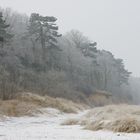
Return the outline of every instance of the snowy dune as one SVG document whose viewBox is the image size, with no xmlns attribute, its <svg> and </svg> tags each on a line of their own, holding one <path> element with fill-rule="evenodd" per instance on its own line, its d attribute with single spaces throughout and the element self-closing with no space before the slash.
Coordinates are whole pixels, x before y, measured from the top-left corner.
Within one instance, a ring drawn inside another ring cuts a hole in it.
<svg viewBox="0 0 140 140">
<path fill-rule="evenodd" d="M 114 133 L 106 131 L 99 131 L 95 132 L 93 131 L 85 130 L 80 126 L 79 125 L 67 126 L 61 125 L 62 122 L 69 118 L 78 118 L 82 116 L 83 114 L 87 112 L 87 111 L 77 114 L 66 114 L 62 113 L 57 110 L 53 109 L 46 109 L 43 111 L 48 113 L 44 113 L 46 114 L 30 117 L 8 118 L 4 121 L 0 121 L 0 140 L 140 140 L 140 134 L 132 134 L 118 133 Z"/>
</svg>

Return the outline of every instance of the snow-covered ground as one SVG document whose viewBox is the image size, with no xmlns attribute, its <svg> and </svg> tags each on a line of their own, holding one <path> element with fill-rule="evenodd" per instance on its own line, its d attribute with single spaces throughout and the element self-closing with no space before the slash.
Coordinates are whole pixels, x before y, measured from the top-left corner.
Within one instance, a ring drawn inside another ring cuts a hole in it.
<svg viewBox="0 0 140 140">
<path fill-rule="evenodd" d="M 87 130 L 85 130 L 80 126 L 76 125 L 72 126 L 64 126 L 60 125 L 63 121 L 69 118 L 76 117 L 80 117 L 84 114 L 83 113 L 75 114 L 64 114 L 59 112 L 59 111 L 52 109 L 46 109 L 48 110 L 44 110 L 44 112 L 48 112 L 41 115 L 39 115 L 34 117 L 30 117 L 10 118 L 6 119 L 8 120 L 2 121 L 0 123 L 0 140 L 140 140 L 140 134 L 126 134 L 114 133 L 106 131 L 99 131 L 95 132 Z"/>
</svg>

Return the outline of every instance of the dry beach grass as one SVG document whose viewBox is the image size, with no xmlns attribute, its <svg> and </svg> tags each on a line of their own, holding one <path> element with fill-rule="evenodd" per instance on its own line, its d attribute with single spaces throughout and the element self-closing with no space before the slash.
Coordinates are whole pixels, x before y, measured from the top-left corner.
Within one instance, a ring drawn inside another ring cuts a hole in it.
<svg viewBox="0 0 140 140">
<path fill-rule="evenodd" d="M 70 113 L 76 113 L 80 110 L 84 109 L 85 106 L 78 104 L 75 103 L 71 101 L 64 99 L 58 98 L 54 98 L 47 96 L 41 96 L 31 93 L 22 93 L 17 95 L 16 99 L 12 100 L 0 101 L 0 114 L 3 115 L 10 116 L 14 116 L 18 117 L 20 116 L 24 116 L 28 115 L 29 116 L 39 113 L 41 113 L 41 108 L 45 108 L 50 107 L 57 109 L 63 112 Z"/>
<path fill-rule="evenodd" d="M 82 125 L 87 129 L 95 131 L 100 130 L 108 130 L 116 132 L 136 133 L 139 133 L 140 131 L 140 106 L 132 105 L 110 105 L 102 107 L 97 107 L 91 110 L 85 115 L 81 118 L 79 118 L 79 121 L 75 121 L 78 119 L 73 120 L 75 119 L 65 121 L 64 124 L 78 124 Z"/>
</svg>

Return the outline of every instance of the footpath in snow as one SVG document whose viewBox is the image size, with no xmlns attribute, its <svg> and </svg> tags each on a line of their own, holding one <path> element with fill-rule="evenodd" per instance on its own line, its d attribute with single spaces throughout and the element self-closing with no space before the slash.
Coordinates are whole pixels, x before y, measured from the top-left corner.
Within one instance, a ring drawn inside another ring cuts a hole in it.
<svg viewBox="0 0 140 140">
<path fill-rule="evenodd" d="M 10 118 L 6 119 L 8 120 L 2 121 L 0 123 L 0 140 L 140 140 L 140 134 L 126 134 L 114 133 L 106 131 L 99 131 L 95 132 L 87 130 L 84 130 L 81 126 L 77 125 L 69 126 L 64 126 L 60 125 L 63 121 L 69 119 L 67 118 L 75 117 L 79 117 L 83 115 L 83 113 L 75 114 L 64 114 L 54 109 L 49 109 L 45 110 L 48 114 L 39 115 L 35 117 L 30 117 Z"/>
</svg>

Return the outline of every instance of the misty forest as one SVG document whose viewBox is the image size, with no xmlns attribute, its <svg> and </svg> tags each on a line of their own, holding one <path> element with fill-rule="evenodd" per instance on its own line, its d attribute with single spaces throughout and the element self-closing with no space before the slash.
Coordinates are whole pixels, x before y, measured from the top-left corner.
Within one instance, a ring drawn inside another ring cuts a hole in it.
<svg viewBox="0 0 140 140">
<path fill-rule="evenodd" d="M 59 32 L 58 27 L 55 22 L 57 21 L 57 17 L 43 16 L 38 13 L 32 13 L 30 17 L 20 14 L 13 12 L 9 9 L 3 10 L 1 8 L 0 21 L 0 38 L 1 42 L 0 55 L 1 59 L 0 64 L 0 95 L 2 99 L 9 99 L 14 98 L 15 93 L 22 91 L 29 91 L 44 95 L 48 94 L 55 97 L 62 97 L 74 100 L 79 100 L 83 101 L 97 90 L 101 90 L 109 92 L 113 94 L 112 95 L 125 100 L 133 100 L 133 96 L 131 93 L 130 81 L 129 80 L 131 72 L 126 70 L 122 58 L 115 58 L 113 54 L 106 50 L 101 50 L 98 47 L 98 43 L 94 40 L 90 40 L 79 31 L 75 30 L 72 30 L 63 35 Z"/>
<path fill-rule="evenodd" d="M 41 108 L 51 107 L 66 113 L 65 117 L 70 120 L 63 120 L 61 127 L 68 125 L 78 124 L 79 125 L 83 124 L 89 130 L 102 130 L 106 129 L 110 131 L 121 132 L 140 132 L 140 121 L 137 119 L 140 111 L 138 106 L 140 99 L 140 79 L 133 77 L 131 72 L 125 67 L 124 60 L 116 57 L 112 52 L 99 48 L 97 40 L 92 40 L 85 36 L 81 31 L 74 29 L 62 34 L 59 30 L 58 21 L 57 17 L 42 14 L 34 12 L 29 16 L 16 12 L 9 8 L 4 9 L 0 7 L 0 114 L 4 115 L 17 117 L 26 115 L 37 114 L 42 112 Z M 82 121 L 80 115 L 78 120 L 69 118 L 77 115 L 71 115 L 68 118 L 67 113 L 74 113 L 79 112 L 83 112 L 83 117 Z M 54 109 L 49 112 L 56 114 L 60 117 Z M 127 116 L 127 119 L 122 117 L 118 117 L 118 113 L 122 116 Z M 84 130 L 76 130 L 81 135 Z M 106 120 L 113 120 L 108 124 Z M 129 121 L 130 111 L 132 116 Z M 85 120 L 88 115 L 89 121 Z M 81 140 L 77 136 L 76 140 Z M 95 121 L 92 117 L 96 117 Z M 85 139 L 86 135 L 82 135 Z M 120 112 L 120 107 L 123 110 Z M 105 123 L 100 123 L 104 120 Z M 131 107 L 135 106 L 133 110 Z M 41 128 L 46 126 L 39 127 Z"/>
</svg>

